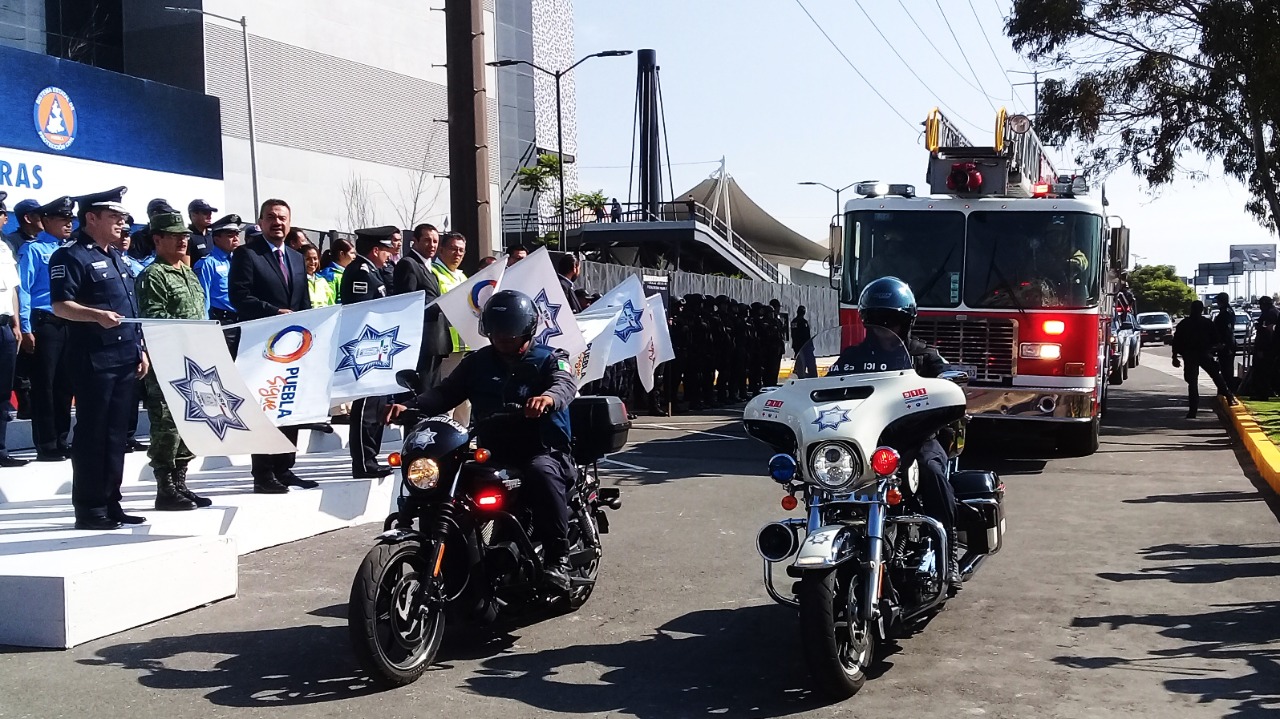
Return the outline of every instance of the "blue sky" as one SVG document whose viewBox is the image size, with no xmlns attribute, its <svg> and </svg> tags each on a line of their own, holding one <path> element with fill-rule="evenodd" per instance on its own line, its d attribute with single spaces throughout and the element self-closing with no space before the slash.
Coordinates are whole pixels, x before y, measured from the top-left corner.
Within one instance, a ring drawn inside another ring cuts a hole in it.
<svg viewBox="0 0 1280 719">
<path fill-rule="evenodd" d="M 606 49 L 655 49 L 660 64 L 675 191 L 684 191 L 714 171 L 721 156 L 743 189 L 770 213 L 809 238 L 820 240 L 836 204 L 832 192 L 795 184 L 809 179 L 837 187 L 868 178 L 922 185 L 927 156 L 920 143 L 918 124 L 938 104 L 976 142 L 987 144 L 994 127 L 995 107 L 1031 112 L 1031 87 L 1009 88 L 1032 78 L 1003 71 L 1036 69 L 1014 52 L 1002 29 L 1009 2 L 997 0 L 860 0 L 861 6 L 906 61 L 900 60 L 853 0 L 800 0 L 885 100 L 880 99 L 832 47 L 795 0 L 578 0 L 575 4 L 578 55 Z M 1246 192 L 1203 161 L 1212 179 L 1201 182 L 1179 181 L 1153 197 L 1133 175 L 1123 172 L 1106 179 L 1111 208 L 1131 229 L 1132 249 L 1144 264 L 1167 263 L 1190 275 L 1198 263 L 1226 261 L 1230 244 L 1271 243 L 1275 239 L 1243 212 Z M 635 57 L 592 60 L 575 70 L 578 96 L 578 137 L 581 186 L 626 198 L 635 88 Z M 1060 170 L 1074 165 L 1070 151 L 1054 156 Z M 1268 291 L 1280 290 L 1280 282 L 1270 277 Z M 965 47 L 962 55 L 951 31 Z"/>
</svg>

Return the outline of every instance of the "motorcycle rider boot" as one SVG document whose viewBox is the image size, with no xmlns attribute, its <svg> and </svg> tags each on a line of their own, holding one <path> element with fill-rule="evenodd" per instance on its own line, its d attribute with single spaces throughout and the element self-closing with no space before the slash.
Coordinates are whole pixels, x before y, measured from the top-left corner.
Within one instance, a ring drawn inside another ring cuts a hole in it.
<svg viewBox="0 0 1280 719">
<path fill-rule="evenodd" d="M 549 587 L 561 594 L 568 594 L 570 587 L 570 581 L 569 572 L 571 568 L 566 556 L 548 557 L 543 570 L 543 579 Z"/>
<path fill-rule="evenodd" d="M 963 587 L 963 577 L 961 569 L 961 549 L 952 537 L 950 544 L 950 559 L 948 569 L 948 580 L 952 593 L 960 591 Z"/>
<path fill-rule="evenodd" d="M 187 466 L 183 465 L 175 469 L 173 473 L 173 482 L 175 488 L 180 495 L 193 502 L 198 507 L 208 507 L 212 505 L 212 500 L 198 495 L 188 488 L 186 484 Z"/>
<path fill-rule="evenodd" d="M 156 470 L 157 492 L 154 508 L 158 511 L 184 511 L 196 509 L 196 503 L 179 493 L 174 482 L 174 470 Z"/>
</svg>

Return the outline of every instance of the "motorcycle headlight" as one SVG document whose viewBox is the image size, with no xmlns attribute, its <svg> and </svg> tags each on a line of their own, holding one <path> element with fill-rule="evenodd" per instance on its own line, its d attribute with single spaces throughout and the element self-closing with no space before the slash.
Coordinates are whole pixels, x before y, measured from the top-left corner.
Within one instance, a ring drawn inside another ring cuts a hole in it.
<svg viewBox="0 0 1280 719">
<path fill-rule="evenodd" d="M 404 476 L 405 482 L 415 489 L 422 490 L 431 490 L 437 487 L 440 476 L 439 466 L 435 460 L 426 458 L 419 458 L 411 462 L 404 470 Z"/>
<path fill-rule="evenodd" d="M 837 442 L 822 443 L 810 452 L 809 461 L 810 475 L 813 481 L 827 489 L 834 491 L 842 490 L 851 486 L 858 480 L 861 473 L 861 467 L 857 456 L 847 445 Z"/>
</svg>

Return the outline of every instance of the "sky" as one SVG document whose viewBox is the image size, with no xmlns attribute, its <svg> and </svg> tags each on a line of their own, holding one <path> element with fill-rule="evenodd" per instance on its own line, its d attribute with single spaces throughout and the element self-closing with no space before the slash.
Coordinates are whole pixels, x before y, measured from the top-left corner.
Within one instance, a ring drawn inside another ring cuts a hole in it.
<svg viewBox="0 0 1280 719">
<path fill-rule="evenodd" d="M 655 49 L 659 65 L 675 193 L 686 191 L 718 169 L 721 156 L 743 190 L 768 212 L 806 237 L 822 242 L 837 202 L 830 190 L 796 184 L 813 180 L 838 188 L 866 178 L 922 185 L 928 154 L 922 147 L 919 124 L 936 105 L 977 144 L 990 145 L 997 108 L 1031 113 L 1034 100 L 1031 86 L 1010 87 L 1030 80 L 1035 65 L 1014 51 L 1002 28 L 1011 2 L 1000 0 L 576 0 L 576 55 L 611 49 Z M 1131 248 L 1136 264 L 1175 264 L 1181 275 L 1192 276 L 1198 263 L 1227 261 L 1231 244 L 1272 244 L 1276 239 L 1243 210 L 1248 193 L 1206 159 L 1190 158 L 1187 164 L 1210 174 L 1205 181 L 1180 180 L 1154 194 L 1138 178 L 1124 170 L 1105 179 L 1110 209 L 1131 229 Z M 635 96 L 635 57 L 593 59 L 576 69 L 580 188 L 623 199 L 627 196 Z M 1072 151 L 1051 154 L 1059 171 L 1075 168 Z M 1278 279 L 1258 273 L 1257 283 L 1270 292 L 1280 290 Z M 809 11 L 853 65 L 846 61 L 804 12 Z"/>
</svg>

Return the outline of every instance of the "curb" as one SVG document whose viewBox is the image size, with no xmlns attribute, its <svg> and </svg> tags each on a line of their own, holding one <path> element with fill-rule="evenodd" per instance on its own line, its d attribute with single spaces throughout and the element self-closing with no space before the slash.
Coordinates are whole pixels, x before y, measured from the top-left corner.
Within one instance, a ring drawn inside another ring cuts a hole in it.
<svg viewBox="0 0 1280 719">
<path fill-rule="evenodd" d="M 1261 429 L 1242 403 L 1234 407 L 1228 406 L 1223 399 L 1222 407 L 1231 418 L 1232 423 L 1243 442 L 1258 471 L 1276 493 L 1280 494 L 1280 449 Z"/>
</svg>

